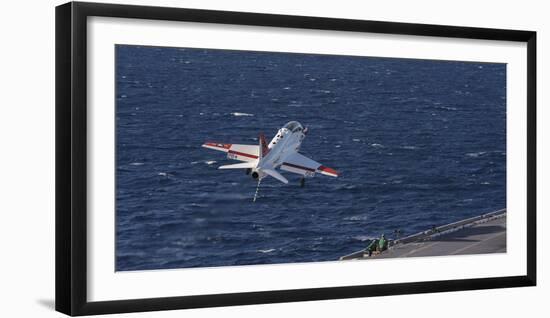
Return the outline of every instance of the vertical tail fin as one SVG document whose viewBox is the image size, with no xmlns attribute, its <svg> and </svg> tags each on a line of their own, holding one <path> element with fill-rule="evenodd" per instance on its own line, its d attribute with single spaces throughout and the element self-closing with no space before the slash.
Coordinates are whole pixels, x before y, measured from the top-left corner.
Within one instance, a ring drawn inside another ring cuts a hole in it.
<svg viewBox="0 0 550 318">
<path fill-rule="evenodd" d="M 259 144 L 260 148 L 259 157 L 260 159 L 266 155 L 269 151 L 268 145 L 266 141 L 265 136 L 263 133 L 260 133 L 259 136 Z"/>
</svg>

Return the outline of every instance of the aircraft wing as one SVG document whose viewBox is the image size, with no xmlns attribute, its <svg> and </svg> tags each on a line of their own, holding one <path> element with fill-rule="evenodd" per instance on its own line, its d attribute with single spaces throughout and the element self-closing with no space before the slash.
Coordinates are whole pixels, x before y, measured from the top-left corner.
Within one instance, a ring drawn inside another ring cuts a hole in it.
<svg viewBox="0 0 550 318">
<path fill-rule="evenodd" d="M 210 142 L 202 144 L 202 148 L 203 147 L 220 151 L 227 153 L 227 158 L 236 160 L 249 162 L 257 160 L 259 155 L 259 145 L 228 144 L 216 143 Z"/>
<path fill-rule="evenodd" d="M 303 155 L 298 153 L 293 154 L 288 156 L 280 167 L 283 170 L 299 174 L 306 176 L 313 176 L 317 172 L 325 175 L 334 177 L 338 177 L 338 172 L 335 170 L 322 165 L 319 163 Z"/>
</svg>

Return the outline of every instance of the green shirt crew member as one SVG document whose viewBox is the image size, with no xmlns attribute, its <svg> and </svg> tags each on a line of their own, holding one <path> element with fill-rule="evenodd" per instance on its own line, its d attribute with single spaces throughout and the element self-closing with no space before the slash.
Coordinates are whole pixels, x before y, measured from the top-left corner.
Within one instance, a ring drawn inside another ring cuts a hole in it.
<svg viewBox="0 0 550 318">
<path fill-rule="evenodd" d="M 382 234 L 382 235 L 378 243 L 379 243 L 379 249 L 377 249 L 381 252 L 387 249 L 388 245 L 388 241 L 386 239 L 384 234 Z"/>
</svg>

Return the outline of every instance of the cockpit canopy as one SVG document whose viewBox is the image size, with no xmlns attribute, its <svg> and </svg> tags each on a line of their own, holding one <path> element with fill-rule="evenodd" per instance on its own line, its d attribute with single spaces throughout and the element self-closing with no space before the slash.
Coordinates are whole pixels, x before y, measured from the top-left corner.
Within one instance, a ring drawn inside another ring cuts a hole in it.
<svg viewBox="0 0 550 318">
<path fill-rule="evenodd" d="M 292 122 L 289 122 L 284 126 L 283 127 L 294 133 L 295 132 L 299 132 L 303 131 L 303 127 L 302 126 L 299 122 L 295 121 L 290 121 Z"/>
</svg>

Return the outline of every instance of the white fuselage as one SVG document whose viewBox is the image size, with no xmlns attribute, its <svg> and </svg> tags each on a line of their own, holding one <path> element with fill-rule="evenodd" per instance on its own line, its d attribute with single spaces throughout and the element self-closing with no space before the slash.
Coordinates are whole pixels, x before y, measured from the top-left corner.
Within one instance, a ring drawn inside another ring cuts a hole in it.
<svg viewBox="0 0 550 318">
<path fill-rule="evenodd" d="M 258 162 L 258 168 L 263 169 L 274 169 L 279 167 L 289 155 L 298 152 L 302 142 L 306 135 L 301 131 L 292 132 L 286 128 L 281 128 L 268 145 L 269 152 Z"/>
<path fill-rule="evenodd" d="M 281 170 L 301 176 L 300 187 L 304 186 L 306 177 L 312 177 L 317 173 L 333 177 L 338 177 L 337 171 L 299 153 L 300 147 L 308 131 L 307 127 L 304 128 L 298 121 L 290 121 L 277 131 L 277 133 L 268 144 L 263 133 L 259 133 L 258 145 L 236 144 L 232 144 L 212 142 L 207 142 L 202 145 L 203 147 L 220 151 L 227 153 L 227 158 L 242 161 L 241 163 L 220 166 L 218 169 L 246 169 L 246 174 L 249 175 L 258 182 L 253 201 L 256 201 L 259 187 L 262 179 L 269 176 L 283 183 L 288 184 L 289 180 L 277 170 Z"/>
<path fill-rule="evenodd" d="M 286 184 L 290 181 L 278 171 L 278 169 L 303 176 L 300 182 L 302 187 L 306 177 L 312 177 L 317 173 L 334 177 L 338 177 L 338 172 L 331 168 L 325 166 L 299 153 L 300 147 L 308 131 L 308 127 L 304 128 L 298 121 L 290 121 L 277 131 L 276 135 L 272 138 L 271 142 L 267 142 L 263 134 L 259 134 L 259 145 L 231 144 L 225 144 L 210 142 L 203 144 L 203 147 L 220 151 L 226 152 L 228 158 L 243 161 L 240 163 L 220 166 L 218 169 L 246 169 L 246 174 L 251 175 L 253 179 L 258 180 L 258 184 L 265 176 L 270 176 Z"/>
</svg>

